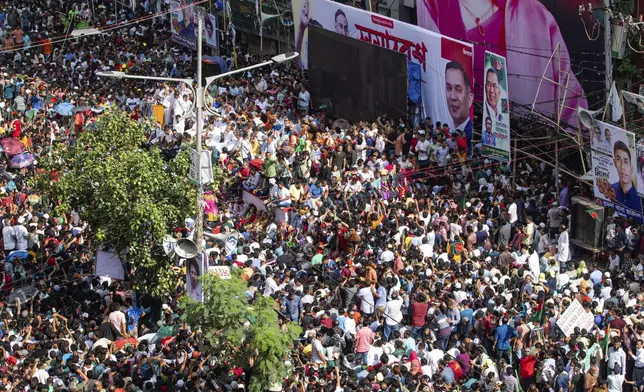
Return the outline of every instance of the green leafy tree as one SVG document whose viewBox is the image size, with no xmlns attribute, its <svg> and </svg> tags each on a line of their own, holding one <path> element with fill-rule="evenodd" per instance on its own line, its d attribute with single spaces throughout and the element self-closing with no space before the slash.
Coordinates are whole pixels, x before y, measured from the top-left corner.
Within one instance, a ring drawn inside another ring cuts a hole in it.
<svg viewBox="0 0 644 392">
<path fill-rule="evenodd" d="M 291 371 L 285 362 L 289 357 L 294 342 L 302 333 L 301 328 L 293 323 L 279 323 L 275 301 L 270 297 L 265 297 L 260 294 L 251 302 L 246 294 L 247 283 L 236 274 L 230 279 L 223 279 L 207 274 L 201 278 L 204 291 L 204 303 L 197 302 L 186 296 L 182 297 L 180 305 L 184 312 L 182 318 L 191 326 L 200 328 L 203 332 L 208 350 L 213 354 L 232 365 L 253 369 L 249 390 L 253 392 L 263 392 L 276 383 L 281 384 Z"/>
<path fill-rule="evenodd" d="M 97 242 L 127 258 L 132 267 L 132 282 L 136 289 L 156 295 L 163 295 L 172 291 L 180 280 L 179 272 L 158 246 L 164 235 L 181 225 L 186 217 L 194 215 L 195 188 L 187 178 L 189 167 L 189 151 L 181 151 L 176 158 L 166 162 L 158 148 L 146 149 L 147 133 L 152 124 L 146 120 L 140 125 L 125 113 L 115 108 L 110 108 L 96 121 L 95 129 L 82 132 L 74 145 L 62 144 L 55 145 L 50 156 L 43 158 L 41 164 L 47 173 L 39 178 L 36 186 L 58 204 L 57 209 L 61 212 L 77 211 L 83 220 L 87 221 L 95 234 Z M 216 178 L 221 178 L 221 173 L 217 173 Z"/>
</svg>

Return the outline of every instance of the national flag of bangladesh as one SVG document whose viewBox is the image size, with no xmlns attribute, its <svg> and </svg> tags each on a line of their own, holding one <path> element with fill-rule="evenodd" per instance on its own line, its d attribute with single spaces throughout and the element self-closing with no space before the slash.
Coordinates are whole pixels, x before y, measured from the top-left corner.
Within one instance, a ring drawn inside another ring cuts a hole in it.
<svg viewBox="0 0 644 392">
<path fill-rule="evenodd" d="M 601 219 L 599 216 L 597 212 L 597 210 L 593 209 L 589 209 L 586 211 L 594 220 L 599 221 L 601 221 Z"/>
</svg>

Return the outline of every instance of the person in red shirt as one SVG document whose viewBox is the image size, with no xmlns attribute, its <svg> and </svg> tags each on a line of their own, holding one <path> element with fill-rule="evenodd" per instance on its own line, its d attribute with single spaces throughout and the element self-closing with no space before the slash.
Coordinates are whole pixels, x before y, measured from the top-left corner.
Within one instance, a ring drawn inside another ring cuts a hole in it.
<svg viewBox="0 0 644 392">
<path fill-rule="evenodd" d="M 424 327 L 429 308 L 426 295 L 421 293 L 417 295 L 417 299 L 412 304 L 412 317 L 411 324 L 413 333 L 415 334 Z"/>
<path fill-rule="evenodd" d="M 466 151 L 467 149 L 467 139 L 465 133 L 461 131 L 458 131 L 456 138 L 456 143 L 458 152 L 459 151 Z"/>
<path fill-rule="evenodd" d="M 19 113 L 17 118 L 13 120 L 11 125 L 12 125 L 13 132 L 12 133 L 12 137 L 17 139 L 20 138 L 23 124 L 22 121 L 22 115 Z"/>
<path fill-rule="evenodd" d="M 454 374 L 455 381 L 457 381 L 463 378 L 464 374 L 463 370 L 461 366 L 457 360 L 453 359 L 446 365 L 450 368 L 451 368 Z M 452 358 L 449 355 L 448 358 Z"/>
<path fill-rule="evenodd" d="M 524 391 L 528 390 L 530 385 L 536 381 L 536 366 L 537 358 L 533 355 L 528 355 L 520 359 L 519 375 L 520 383 Z"/>
</svg>

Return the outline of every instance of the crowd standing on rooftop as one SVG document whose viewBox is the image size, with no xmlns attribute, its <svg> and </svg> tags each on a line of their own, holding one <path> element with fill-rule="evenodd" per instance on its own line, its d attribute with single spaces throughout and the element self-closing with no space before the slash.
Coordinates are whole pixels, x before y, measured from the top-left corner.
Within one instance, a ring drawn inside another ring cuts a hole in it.
<svg viewBox="0 0 644 392">
<path fill-rule="evenodd" d="M 228 175 L 225 183 L 208 197 L 216 204 L 207 221 L 208 232 L 236 234 L 237 243 L 207 239 L 208 264 L 237 268 L 248 283 L 248 296 L 271 296 L 284 321 L 300 324 L 304 332 L 289 360 L 293 375 L 270 391 L 491 391 L 618 392 L 640 387 L 644 380 L 644 233 L 636 222 L 608 216 L 606 240 L 611 250 L 605 260 L 573 254 L 569 230 L 571 197 L 589 195 L 584 185 L 557 175 L 547 164 L 521 159 L 516 168 L 481 157 L 477 146 L 469 146 L 464 134 L 432 118 L 415 125 L 383 115 L 374 122 L 338 123 L 312 104 L 305 74 L 286 64 L 222 80 L 209 91 L 207 103 L 220 115 L 206 117 L 203 136 L 215 163 Z M 203 351 L 204 335 L 181 322 L 177 300 L 187 289 L 162 299 L 131 291 L 121 282 L 93 275 L 95 258 L 91 230 L 77 213 L 56 216 L 53 202 L 31 188 L 30 180 L 39 173 L 38 160 L 55 143 L 73 143 L 79 133 L 88 131 L 107 105 L 118 105 L 135 119 L 156 115 L 157 126 L 149 135 L 149 148 L 160 148 L 169 160 L 195 136 L 196 124 L 185 115 L 194 100 L 187 85 L 100 81 L 95 72 L 110 69 L 144 75 L 190 78 L 195 73 L 194 57 L 169 41 L 167 14 L 148 15 L 168 7 L 148 0 L 135 9 L 121 8 L 117 29 L 113 2 L 25 1 L 2 4 L 0 11 L 2 93 L 0 97 L 0 138 L 17 140 L 35 161 L 17 169 L 6 152 L 0 158 L 0 208 L 2 215 L 0 342 L 0 387 L 8 391 L 244 391 L 252 370 L 227 367 Z M 563 332 L 556 321 L 575 299 L 594 316 L 594 327 Z M 65 38 L 71 17 L 105 29 L 101 35 L 75 39 Z M 259 57 L 241 49 L 237 65 L 256 63 Z M 68 117 L 54 109 L 63 102 L 81 108 Z M 15 294 L 32 288 L 39 294 L 23 302 Z M 63 19 L 52 10 L 68 10 Z"/>
</svg>

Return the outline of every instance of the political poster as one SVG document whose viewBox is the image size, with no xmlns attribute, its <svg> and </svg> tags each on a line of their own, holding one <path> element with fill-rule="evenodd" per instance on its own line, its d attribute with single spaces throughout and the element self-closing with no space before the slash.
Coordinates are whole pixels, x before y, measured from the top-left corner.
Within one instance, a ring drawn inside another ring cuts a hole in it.
<svg viewBox="0 0 644 392">
<path fill-rule="evenodd" d="M 203 288 L 200 279 L 204 271 L 206 265 L 204 253 L 200 253 L 195 258 L 187 259 L 186 262 L 186 291 L 191 298 L 196 301 L 201 302 L 203 301 Z"/>
<path fill-rule="evenodd" d="M 315 26 L 398 52 L 405 54 L 411 64 L 417 64 L 420 70 L 422 105 L 425 117 L 430 117 L 433 122 L 440 121 L 449 125 L 452 130 L 458 129 L 465 132 L 470 143 L 473 129 L 473 45 L 450 38 L 407 23 L 329 0 L 293 0 L 296 26 L 296 51 L 301 53 L 300 67 L 308 69 L 307 31 L 309 26 Z"/>
<path fill-rule="evenodd" d="M 172 39 L 179 44 L 192 50 L 196 50 L 197 21 L 195 7 L 192 0 L 170 0 L 169 4 L 171 11 L 171 25 Z M 215 15 L 206 15 L 204 18 L 204 28 L 203 35 L 205 44 L 214 48 L 217 48 L 217 20 Z"/>
<path fill-rule="evenodd" d="M 589 333 L 594 326 L 594 316 L 591 312 L 587 312 L 576 298 L 561 315 L 556 322 L 558 326 L 566 336 L 570 336 L 577 327 L 581 330 L 585 330 Z"/>
<path fill-rule="evenodd" d="M 612 125 L 597 120 L 596 125 L 592 130 L 591 146 L 594 181 L 594 194 L 597 203 L 602 205 L 606 208 L 614 209 L 617 214 L 624 217 L 631 217 L 640 222 L 642 221 L 641 199 L 638 193 L 638 173 L 635 137 L 633 133 Z"/>
<path fill-rule="evenodd" d="M 508 92 L 506 58 L 490 52 L 486 52 L 485 61 L 485 73 L 483 103 L 484 105 L 482 127 L 482 155 L 497 160 L 507 162 L 510 158 L 510 120 Z"/>
<path fill-rule="evenodd" d="M 452 38 L 474 43 L 474 78 L 476 82 L 475 99 L 480 103 L 485 92 L 483 82 L 486 70 L 483 66 L 487 50 L 506 58 L 508 63 L 508 80 L 511 101 L 530 107 L 534 104 L 537 111 L 552 115 L 556 108 L 560 109 L 562 124 L 577 128 L 575 109 L 579 106 L 586 108 L 589 100 L 594 104 L 603 100 L 604 80 L 604 75 L 593 71 L 591 64 L 606 52 L 602 30 L 592 27 L 597 17 L 591 12 L 579 13 L 580 4 L 590 2 L 574 0 L 514 0 L 510 1 L 480 0 L 415 0 L 415 6 L 418 26 Z M 594 0 L 592 7 L 601 7 L 601 1 Z"/>
<path fill-rule="evenodd" d="M 192 0 L 170 0 L 169 4 L 171 12 L 170 14 L 172 39 L 179 44 L 190 49 L 195 50 L 196 48 L 196 39 L 197 21 L 195 15 L 195 7 Z"/>
</svg>

